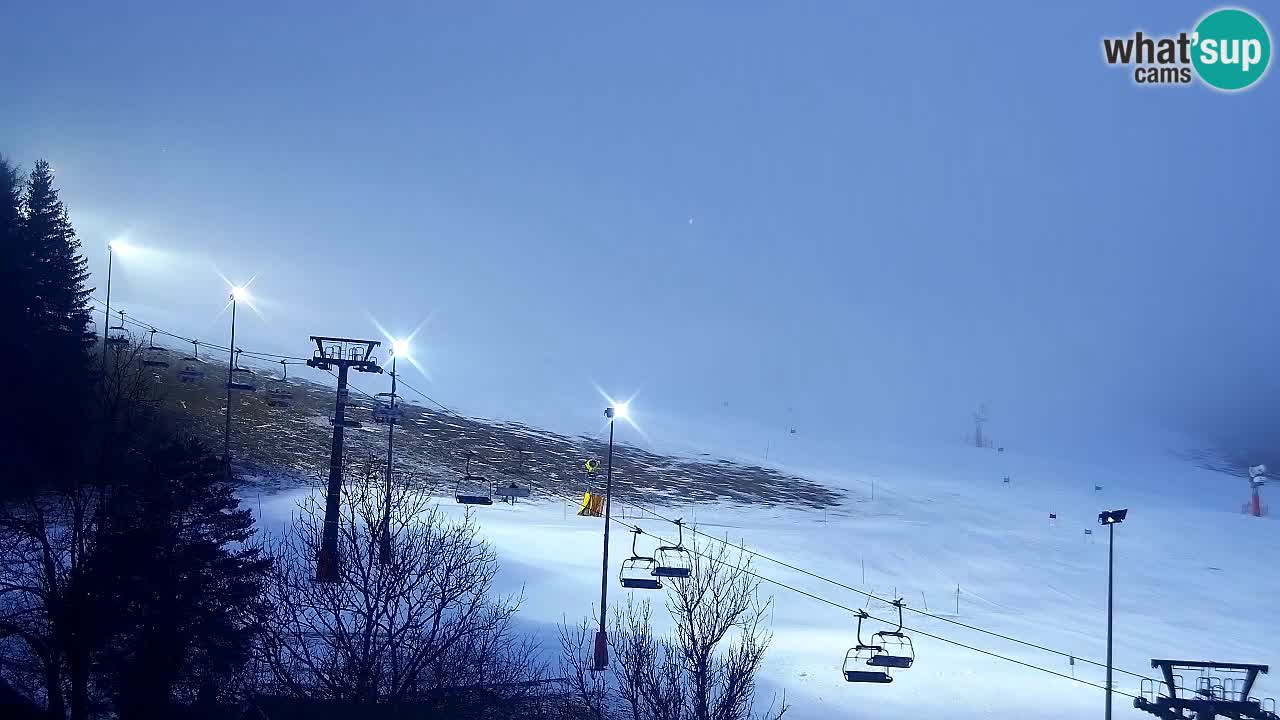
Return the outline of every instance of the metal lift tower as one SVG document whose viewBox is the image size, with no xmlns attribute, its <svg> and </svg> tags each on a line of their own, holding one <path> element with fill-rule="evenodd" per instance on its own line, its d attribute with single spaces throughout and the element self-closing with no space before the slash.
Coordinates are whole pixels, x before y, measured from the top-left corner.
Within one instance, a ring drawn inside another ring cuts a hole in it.
<svg viewBox="0 0 1280 720">
<path fill-rule="evenodd" d="M 1164 680 L 1158 683 L 1144 678 L 1140 694 L 1134 701 L 1134 707 L 1166 720 L 1214 720 L 1219 717 L 1234 720 L 1280 720 L 1275 711 L 1275 701 L 1269 698 L 1261 700 L 1252 696 L 1253 687 L 1258 675 L 1268 673 L 1268 666 L 1255 664 L 1153 659 L 1150 664 L 1161 671 Z M 1189 674 L 1195 682 L 1189 687 L 1184 680 Z"/>
<path fill-rule="evenodd" d="M 359 427 L 359 422 L 346 420 L 345 409 L 348 393 L 347 381 L 349 368 L 361 372 L 383 373 L 372 352 L 380 343 L 372 340 L 311 336 L 318 348 L 306 365 L 329 372 L 336 366 L 338 380 L 335 413 L 332 419 L 333 435 L 322 543 L 317 559 L 316 582 L 333 583 L 340 580 L 338 543 L 342 474 L 344 431 L 346 427 Z"/>
</svg>

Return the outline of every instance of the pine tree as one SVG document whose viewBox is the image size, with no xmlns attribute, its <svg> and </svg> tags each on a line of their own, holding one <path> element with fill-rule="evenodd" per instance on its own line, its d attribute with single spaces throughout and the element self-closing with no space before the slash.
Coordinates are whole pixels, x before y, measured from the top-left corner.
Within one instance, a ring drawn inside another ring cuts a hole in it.
<svg viewBox="0 0 1280 720">
<path fill-rule="evenodd" d="M 143 451 L 148 461 L 128 471 L 128 481 L 113 501 L 111 528 L 101 540 L 96 571 L 116 588 L 109 601 L 112 639 L 101 658 L 117 715 L 123 719 L 154 717 L 166 707 L 225 699 L 230 677 L 246 661 L 262 615 L 261 597 L 270 561 L 251 543 L 254 521 L 250 511 L 242 507 L 228 483 L 220 460 L 196 440 L 168 440 Z"/>
<path fill-rule="evenodd" d="M 47 161 L 41 160 L 35 164 L 26 185 L 22 231 L 26 235 L 25 245 L 33 252 L 34 292 L 29 313 L 40 329 L 39 338 L 57 344 L 49 350 L 65 352 L 68 365 L 63 369 L 78 369 L 80 377 L 63 379 L 80 383 L 88 379 L 94 335 L 89 332 L 90 316 L 87 260 L 80 253 L 80 243 L 71 224 L 67 210 L 54 186 L 52 169 Z"/>
<path fill-rule="evenodd" d="M 17 203 L 16 174 L 8 163 L 0 164 L 0 230 L 4 246 L 4 304 L 10 325 L 6 328 L 17 336 L 16 346 L 11 346 L 9 370 L 22 381 L 11 385 L 10 406 L 19 409 L 24 420 L 13 435 L 13 470 L 0 492 L 10 495 L 30 486 L 66 479 L 77 472 L 82 458 L 93 388 L 93 349 L 96 337 L 91 333 L 87 261 L 80 253 L 80 244 L 55 185 L 51 165 L 39 160 L 27 177 Z"/>
<path fill-rule="evenodd" d="M 22 216 L 23 188 L 17 168 L 0 155 L 0 314 L 0 320 L 9 331 L 15 332 L 23 350 L 32 339 L 32 332 L 27 310 L 34 293 L 31 284 L 32 274 L 30 270 L 32 255 L 26 247 L 22 229 L 23 220 Z"/>
</svg>

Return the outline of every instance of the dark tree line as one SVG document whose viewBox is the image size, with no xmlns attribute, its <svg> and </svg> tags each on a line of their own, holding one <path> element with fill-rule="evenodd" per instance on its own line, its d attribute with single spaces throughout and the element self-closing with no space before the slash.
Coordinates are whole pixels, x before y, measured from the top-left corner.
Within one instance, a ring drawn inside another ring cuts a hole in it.
<svg viewBox="0 0 1280 720">
<path fill-rule="evenodd" d="M 176 714 L 167 710 L 213 705 L 225 699 L 253 649 L 264 614 L 262 598 L 270 562 L 255 542 L 252 516 L 238 502 L 216 455 L 154 412 L 155 380 L 140 363 L 139 347 L 115 347 L 103 364 L 89 312 L 86 261 L 47 162 L 39 161 L 25 175 L 0 157 L 0 310 L 6 335 L 7 412 L 0 493 L 0 691 L 0 715 L 39 711 L 44 717 L 82 719 L 109 714 L 124 719 Z"/>
<path fill-rule="evenodd" d="M 96 339 L 91 329 L 87 265 L 67 211 L 60 198 L 49 163 L 40 160 L 26 175 L 0 156 L 0 278 L 0 310 L 5 341 L 5 374 L 16 381 L 6 383 L 11 404 L 22 412 L 6 434 L 6 476 L 0 492 L 10 493 L 66 471 L 83 459 L 83 447 L 68 448 L 57 435 L 84 430 L 91 416 L 94 370 L 92 359 Z"/>
<path fill-rule="evenodd" d="M 653 634 L 649 605 L 628 604 L 613 620 L 613 672 L 591 673 L 586 655 L 590 624 L 564 634 L 562 677 L 553 679 L 536 643 L 515 633 L 512 622 L 523 598 L 495 594 L 498 560 L 470 515 L 455 521 L 439 510 L 427 489 L 385 485 L 385 468 L 375 459 L 352 463 L 341 501 L 340 583 L 314 583 L 314 564 L 324 520 L 313 495 L 304 499 L 283 535 L 262 538 L 237 497 L 228 468 L 215 452 L 156 410 L 163 379 L 142 363 L 140 345 L 100 346 L 91 321 L 86 261 L 46 161 L 24 174 L 0 156 L 0 327 L 7 333 L 8 419 L 0 443 L 0 717 L 88 720 L 94 718 L 202 717 L 239 707 L 262 716 L 528 719 L 745 720 L 751 716 L 756 678 L 769 639 L 755 581 L 727 551 L 698 556 L 691 579 L 676 581 L 667 606 L 677 629 L 671 638 Z"/>
</svg>

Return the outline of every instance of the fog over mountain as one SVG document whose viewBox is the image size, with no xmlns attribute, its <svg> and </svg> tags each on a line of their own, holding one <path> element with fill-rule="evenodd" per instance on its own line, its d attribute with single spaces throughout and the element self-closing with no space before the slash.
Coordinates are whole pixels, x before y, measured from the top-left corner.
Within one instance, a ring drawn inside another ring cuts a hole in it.
<svg viewBox="0 0 1280 720">
<path fill-rule="evenodd" d="M 11 93 L 27 100 L 0 107 L 0 136 L 17 162 L 51 159 L 103 294 L 106 241 L 123 236 L 149 252 L 117 260 L 113 300 L 149 322 L 225 343 L 224 281 L 252 282 L 262 315 L 242 314 L 236 342 L 246 348 L 306 355 L 310 333 L 370 335 L 413 332 L 422 368 L 405 374 L 441 401 L 473 414 L 593 428 L 602 402 L 593 387 L 636 399 L 653 440 L 717 437 L 757 446 L 796 431 L 831 445 L 882 436 L 959 443 L 983 401 L 1001 440 L 1026 446 L 1121 449 L 1150 429 L 1177 431 L 1241 454 L 1277 447 L 1280 343 L 1276 336 L 1277 82 L 1231 96 L 1199 87 L 1142 88 L 1101 60 L 1101 37 L 1138 27 L 1169 34 L 1190 27 L 1205 8 L 1193 2 L 1138 9 L 1086 2 L 1060 7 L 887 6 L 574 8 L 541 6 L 431 9 L 408 3 L 375 17 L 311 17 L 300 27 L 301 7 L 209 9 L 201 16 L 160 4 L 136 15 L 111 7 L 66 9 L 52 50 L 43 44 L 51 18 L 14 7 L 3 59 Z"/>
</svg>

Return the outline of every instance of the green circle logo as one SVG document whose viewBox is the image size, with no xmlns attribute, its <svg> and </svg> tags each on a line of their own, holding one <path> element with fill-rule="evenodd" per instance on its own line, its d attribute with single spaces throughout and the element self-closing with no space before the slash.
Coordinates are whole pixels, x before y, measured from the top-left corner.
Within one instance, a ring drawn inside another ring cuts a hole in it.
<svg viewBox="0 0 1280 720">
<path fill-rule="evenodd" d="M 1269 34 L 1262 22 L 1248 12 L 1237 9 L 1220 9 L 1204 17 L 1196 27 L 1194 39 L 1193 63 L 1201 79 L 1209 85 L 1220 90 L 1233 91 L 1248 87 L 1261 78 L 1269 64 L 1271 45 Z"/>
</svg>

